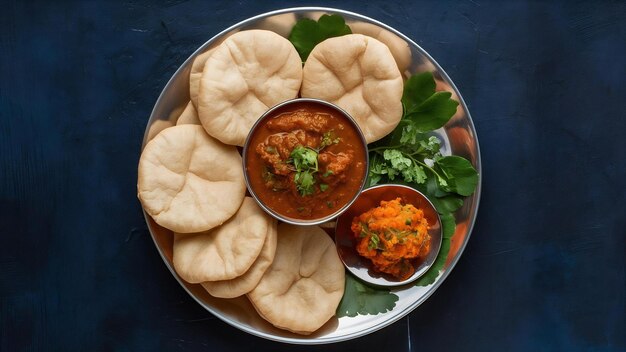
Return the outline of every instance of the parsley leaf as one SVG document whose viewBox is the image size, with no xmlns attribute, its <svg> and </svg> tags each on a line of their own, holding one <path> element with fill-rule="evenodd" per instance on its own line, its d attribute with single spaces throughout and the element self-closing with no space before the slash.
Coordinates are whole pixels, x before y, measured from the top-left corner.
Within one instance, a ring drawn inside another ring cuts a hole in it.
<svg viewBox="0 0 626 352">
<path fill-rule="evenodd" d="M 334 14 L 332 15 L 322 15 L 317 22 L 311 19 L 305 18 L 298 20 L 289 35 L 288 39 L 294 46 L 298 52 L 303 62 L 307 59 L 310 53 L 316 45 L 328 38 L 351 34 L 352 32 L 349 26 L 345 24 L 345 21 L 342 16 Z"/>
<path fill-rule="evenodd" d="M 396 294 L 391 293 L 389 289 L 379 288 L 374 288 L 367 286 L 359 281 L 351 273 L 346 273 L 345 291 L 343 296 L 336 311 L 337 317 L 354 317 L 358 315 L 374 315 L 391 311 L 395 306 L 399 298 Z"/>
</svg>

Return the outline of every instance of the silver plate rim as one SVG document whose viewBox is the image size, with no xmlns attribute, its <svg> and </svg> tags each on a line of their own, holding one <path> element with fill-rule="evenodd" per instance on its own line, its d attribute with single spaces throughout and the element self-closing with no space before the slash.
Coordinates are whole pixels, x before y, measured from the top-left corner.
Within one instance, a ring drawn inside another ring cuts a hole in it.
<svg viewBox="0 0 626 352">
<path fill-rule="evenodd" d="M 145 131 L 141 149 L 143 150 L 147 141 L 150 124 L 155 118 L 155 112 L 175 79 L 188 64 L 193 59 L 225 34 L 252 22 L 268 17 L 288 13 L 297 13 L 318 11 L 346 15 L 372 23 L 384 28 L 397 35 L 408 43 L 430 60 L 433 65 L 458 96 L 459 102 L 467 115 L 467 119 L 476 144 L 476 169 L 479 175 L 478 181 L 474 195 L 475 199 L 475 204 L 470 212 L 466 238 L 460 247 L 456 256 L 433 284 L 431 289 L 401 312 L 380 324 L 352 333 L 336 337 L 320 337 L 313 339 L 293 338 L 268 334 L 237 323 L 223 316 L 197 298 L 187 287 L 168 261 L 149 226 L 148 228 L 154 243 L 167 268 L 186 292 L 200 305 L 215 316 L 229 325 L 252 335 L 279 342 L 297 345 L 317 345 L 335 343 L 354 339 L 372 333 L 390 325 L 403 318 L 420 305 L 434 293 L 446 279 L 459 261 L 471 237 L 475 224 L 480 203 L 482 187 L 482 165 L 479 141 L 471 115 L 463 98 L 458 89 L 447 73 L 429 53 L 407 36 L 395 29 L 381 22 L 366 16 L 346 10 L 328 7 L 292 7 L 267 12 L 245 19 L 219 32 L 193 52 L 179 67 L 170 78 L 159 95 L 151 112 Z M 142 209 L 146 223 L 149 224 L 149 215 Z"/>
</svg>

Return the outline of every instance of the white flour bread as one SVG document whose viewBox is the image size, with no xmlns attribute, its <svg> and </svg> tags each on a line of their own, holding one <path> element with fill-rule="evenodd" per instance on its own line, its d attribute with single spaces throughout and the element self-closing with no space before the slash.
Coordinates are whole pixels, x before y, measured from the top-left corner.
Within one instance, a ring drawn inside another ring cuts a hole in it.
<svg viewBox="0 0 626 352">
<path fill-rule="evenodd" d="M 202 286 L 213 296 L 223 298 L 232 298 L 241 296 L 251 291 L 258 283 L 265 272 L 272 263 L 274 258 L 277 244 L 277 221 L 271 218 L 271 226 L 267 234 L 267 236 L 260 253 L 250 268 L 242 275 L 229 280 L 211 281 L 202 282 Z"/>
<path fill-rule="evenodd" d="M 261 209 L 252 198 L 246 197 L 236 214 L 221 226 L 208 231 L 197 234 L 175 234 L 173 250 L 173 264 L 178 274 L 186 281 L 192 283 L 199 283 L 207 281 L 228 280 L 241 276 L 251 267 L 261 252 L 269 232 L 275 231 L 274 220 Z"/>
<path fill-rule="evenodd" d="M 322 229 L 316 226 L 298 226 L 282 223 L 278 227 L 278 243 L 273 263 L 265 273 L 257 286 L 247 296 L 261 316 L 276 327 L 301 334 L 309 334 L 318 329 L 333 316 L 344 292 L 345 280 L 345 269 L 337 253 L 334 243 Z"/>
<path fill-rule="evenodd" d="M 197 112 L 191 101 L 190 101 L 182 112 L 181 114 L 178 118 L 176 122 L 176 125 L 187 124 L 202 125 L 201 124 L 198 117 Z"/>
<path fill-rule="evenodd" d="M 207 60 L 215 49 L 213 48 L 197 56 L 194 60 L 192 64 L 189 79 L 189 86 L 190 100 L 196 109 L 198 105 L 198 100 L 200 81 L 202 76 L 203 70 Z"/>
<path fill-rule="evenodd" d="M 175 232 L 188 233 L 205 231 L 220 225 L 230 218 L 239 208 L 244 198 L 246 190 L 240 156 L 235 147 L 225 145 L 207 135 L 203 128 L 197 125 L 180 125 L 164 129 L 146 145 L 141 155 L 138 168 L 138 196 L 145 210 L 158 224 Z"/>
<path fill-rule="evenodd" d="M 373 38 L 358 34 L 351 34 L 327 39 L 314 47 L 304 66 L 301 97 L 316 98 L 332 102 L 345 110 L 356 120 L 368 143 L 373 142 L 387 135 L 397 126 L 402 116 L 403 109 L 401 101 L 403 90 L 403 79 L 394 58 L 386 45 Z"/>
<path fill-rule="evenodd" d="M 358 34 L 362 34 L 376 39 L 385 44 L 389 49 L 397 64 L 399 71 L 403 73 L 408 70 L 412 59 L 412 54 L 408 43 L 397 35 L 388 30 L 371 23 L 363 22 L 350 23 L 350 27 L 353 33 Z"/>
<path fill-rule="evenodd" d="M 273 32 L 264 30 L 247 30 L 232 35 L 213 51 L 207 60 L 201 77 L 198 101 L 198 112 L 200 120 L 206 131 L 212 136 L 227 144 L 242 146 L 252 126 L 263 113 L 271 107 L 281 102 L 297 97 L 302 78 L 302 64 L 296 50 L 288 40 Z"/>
</svg>

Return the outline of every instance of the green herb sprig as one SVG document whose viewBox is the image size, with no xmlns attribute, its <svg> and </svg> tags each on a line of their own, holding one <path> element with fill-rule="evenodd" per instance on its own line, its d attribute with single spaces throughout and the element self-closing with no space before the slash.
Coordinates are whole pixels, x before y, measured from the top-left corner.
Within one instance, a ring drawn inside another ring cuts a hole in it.
<svg viewBox="0 0 626 352">
<path fill-rule="evenodd" d="M 406 83 L 402 99 L 404 113 L 399 125 L 390 135 L 375 143 L 369 148 L 370 156 L 370 166 L 368 174 L 368 185 L 372 186 L 381 183 L 402 183 L 413 187 L 426 194 L 440 214 L 443 224 L 444 240 L 436 262 L 426 274 L 417 281 L 417 285 L 424 286 L 433 283 L 443 266 L 449 252 L 450 238 L 454 234 L 456 225 L 453 213 L 462 206 L 464 197 L 472 194 L 475 190 L 478 180 L 478 173 L 467 159 L 457 156 L 443 156 L 440 151 L 442 141 L 431 132 L 446 124 L 457 110 L 458 102 L 451 98 L 451 92 L 435 92 L 435 81 L 432 73 L 426 72 L 412 76 Z"/>
<path fill-rule="evenodd" d="M 315 182 L 314 174 L 319 171 L 318 160 L 318 152 L 310 148 L 302 146 L 298 146 L 291 151 L 289 162 L 293 164 L 296 172 L 294 175 L 294 181 L 299 192 L 303 196 L 305 196 L 313 194 L 315 190 L 314 186 Z"/>
</svg>

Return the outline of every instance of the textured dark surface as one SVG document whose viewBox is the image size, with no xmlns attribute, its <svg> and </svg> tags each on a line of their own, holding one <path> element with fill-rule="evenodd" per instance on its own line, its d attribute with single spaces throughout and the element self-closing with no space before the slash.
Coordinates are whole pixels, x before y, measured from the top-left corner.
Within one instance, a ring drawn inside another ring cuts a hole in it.
<svg viewBox="0 0 626 352">
<path fill-rule="evenodd" d="M 423 1 L 401 4 L 373 1 L 320 2 L 316 4 L 344 8 L 378 19 L 405 33 L 433 55 L 458 86 L 470 108 L 480 141 L 483 160 L 483 194 L 477 223 L 468 246 L 456 268 L 437 292 L 406 318 L 370 336 L 331 346 L 290 346 L 259 339 L 228 326 L 204 310 L 183 291 L 165 267 L 148 234 L 136 196 L 136 168 L 145 124 L 158 94 L 174 71 L 199 45 L 224 28 L 250 16 L 275 9 L 312 3 L 233 1 L 194 1 L 62 2 L 2 1 L 0 16 L 0 350 L 236 350 L 240 351 L 363 350 L 399 351 L 446 350 L 625 350 L 626 152 L 623 135 L 626 130 L 626 5 L 622 2 L 497 2 L 471 0 L 467 1 Z"/>
</svg>

